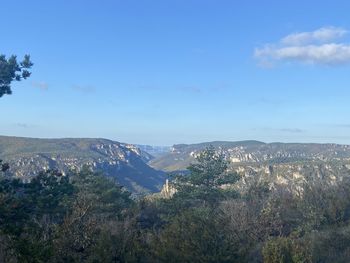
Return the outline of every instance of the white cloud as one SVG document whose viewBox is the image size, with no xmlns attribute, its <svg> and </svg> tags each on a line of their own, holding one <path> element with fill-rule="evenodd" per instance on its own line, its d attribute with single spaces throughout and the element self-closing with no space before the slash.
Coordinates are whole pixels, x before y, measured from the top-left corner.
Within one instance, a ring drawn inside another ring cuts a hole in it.
<svg viewBox="0 0 350 263">
<path fill-rule="evenodd" d="M 255 57 L 264 59 L 281 60 L 292 60 L 310 63 L 315 64 L 328 64 L 328 65 L 350 63 L 350 45 L 342 44 L 336 44 L 332 43 L 330 44 L 317 45 L 297 46 L 292 46 L 276 48 L 267 46 L 267 47 L 260 49 L 256 49 L 255 53 Z"/>
<path fill-rule="evenodd" d="M 342 28 L 332 27 L 324 27 L 317 30 L 310 32 L 293 33 L 281 39 L 281 43 L 285 45 L 301 45 L 319 42 L 320 43 L 325 43 L 341 38 L 346 35 L 348 31 Z"/>
<path fill-rule="evenodd" d="M 332 27 L 328 27 L 326 28 L 321 28 L 315 31 L 292 34 L 282 38 L 278 44 L 268 44 L 261 48 L 255 48 L 254 57 L 260 61 L 260 65 L 265 66 L 271 66 L 278 61 L 293 61 L 313 64 L 332 65 L 336 65 L 350 63 L 350 44 L 346 43 L 331 42 L 342 37 L 348 32 L 344 29 Z"/>
</svg>

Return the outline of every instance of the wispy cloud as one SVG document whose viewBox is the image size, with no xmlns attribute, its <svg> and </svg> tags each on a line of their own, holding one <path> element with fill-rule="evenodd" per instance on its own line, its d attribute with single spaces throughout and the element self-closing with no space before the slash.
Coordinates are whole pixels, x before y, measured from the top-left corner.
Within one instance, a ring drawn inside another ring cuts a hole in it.
<svg viewBox="0 0 350 263">
<path fill-rule="evenodd" d="M 307 131 L 299 128 L 275 128 L 267 127 L 263 127 L 261 128 L 255 128 L 251 130 L 256 131 L 267 131 L 271 132 L 276 131 L 274 132 L 291 133 L 304 133 Z"/>
<path fill-rule="evenodd" d="M 19 123 L 14 123 L 13 126 L 26 129 L 29 128 L 35 127 L 35 125 L 30 124 L 26 123 L 22 123 L 18 122 Z"/>
<path fill-rule="evenodd" d="M 346 35 L 348 31 L 342 28 L 332 27 L 324 27 L 314 31 L 308 32 L 293 33 L 281 39 L 281 43 L 285 45 L 303 45 L 313 43 L 327 43 L 334 40 L 339 39 Z"/>
<path fill-rule="evenodd" d="M 49 86 L 47 82 L 41 81 L 34 81 L 33 83 L 32 81 L 32 86 L 36 88 L 38 88 L 42 90 L 48 90 Z"/>
<path fill-rule="evenodd" d="M 94 93 L 96 90 L 94 86 L 89 85 L 83 86 L 85 85 L 73 85 L 72 88 L 73 90 L 83 93 Z"/>
<path fill-rule="evenodd" d="M 349 32 L 343 28 L 329 27 L 324 27 L 311 32 L 294 33 L 282 38 L 277 44 L 267 44 L 262 47 L 256 48 L 254 52 L 254 57 L 258 60 L 260 65 L 267 67 L 275 65 L 276 62 L 291 61 L 313 64 L 326 65 L 337 65 L 350 63 L 350 44 L 343 42 L 335 42 L 343 37 Z"/>
<path fill-rule="evenodd" d="M 283 129 L 279 129 L 279 131 L 289 133 L 303 133 L 306 131 L 298 128 L 281 128 Z"/>
</svg>

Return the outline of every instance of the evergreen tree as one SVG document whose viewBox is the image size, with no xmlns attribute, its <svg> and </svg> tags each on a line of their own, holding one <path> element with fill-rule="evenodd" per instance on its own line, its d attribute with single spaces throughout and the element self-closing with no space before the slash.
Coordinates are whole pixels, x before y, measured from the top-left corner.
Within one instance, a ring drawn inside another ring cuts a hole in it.
<svg viewBox="0 0 350 263">
<path fill-rule="evenodd" d="M 212 145 L 200 153 L 196 158 L 196 162 L 192 164 L 188 167 L 189 174 L 184 174 L 176 175 L 173 182 L 177 191 L 174 197 L 182 197 L 182 199 L 189 199 L 193 201 L 204 201 L 211 204 L 221 201 L 225 197 L 231 197 L 236 195 L 236 192 L 231 190 L 225 190 L 225 185 L 232 185 L 240 178 L 237 174 L 228 171 L 228 166 L 229 164 L 224 155 L 219 152 L 218 153 Z"/>
<path fill-rule="evenodd" d="M 0 55 L 0 97 L 6 94 L 8 95 L 12 94 L 11 85 L 12 81 L 19 81 L 26 78 L 30 77 L 31 73 L 28 69 L 30 69 L 33 65 L 30 59 L 30 55 L 25 55 L 23 61 L 19 62 L 18 63 L 17 58 L 14 54 L 7 59 L 5 55 Z"/>
</svg>

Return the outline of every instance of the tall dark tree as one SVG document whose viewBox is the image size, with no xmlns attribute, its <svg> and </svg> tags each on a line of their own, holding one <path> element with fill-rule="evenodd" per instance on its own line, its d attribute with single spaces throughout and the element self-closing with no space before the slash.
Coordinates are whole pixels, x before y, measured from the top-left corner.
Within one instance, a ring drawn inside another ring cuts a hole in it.
<svg viewBox="0 0 350 263">
<path fill-rule="evenodd" d="M 3 160 L 0 159 L 0 176 L 2 172 L 3 173 L 6 172 L 9 168 L 9 164 L 8 163 L 4 163 Z"/>
<path fill-rule="evenodd" d="M 29 70 L 33 65 L 30 59 L 30 55 L 25 55 L 23 60 L 20 62 L 17 61 L 17 58 L 14 54 L 7 59 L 5 55 L 0 55 L 0 97 L 6 94 L 8 95 L 12 94 L 11 85 L 12 81 L 19 81 L 26 78 L 30 77 L 31 73 Z"/>
<path fill-rule="evenodd" d="M 175 176 L 173 183 L 177 191 L 174 197 L 182 197 L 191 200 L 205 201 L 208 203 L 214 203 L 219 201 L 228 196 L 236 195 L 236 191 L 226 191 L 224 186 L 227 185 L 233 184 L 239 180 L 238 174 L 233 172 L 228 172 L 228 166 L 229 164 L 224 155 L 219 152 L 218 153 L 212 145 L 200 153 L 196 158 L 196 162 L 191 164 L 188 168 L 189 174 L 182 174 Z"/>
</svg>

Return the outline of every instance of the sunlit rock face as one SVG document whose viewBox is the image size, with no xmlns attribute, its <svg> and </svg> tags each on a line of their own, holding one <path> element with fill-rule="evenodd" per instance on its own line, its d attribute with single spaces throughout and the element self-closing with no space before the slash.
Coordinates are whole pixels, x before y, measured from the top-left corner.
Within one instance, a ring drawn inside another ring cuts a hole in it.
<svg viewBox="0 0 350 263">
<path fill-rule="evenodd" d="M 32 177 L 36 175 L 41 171 L 49 169 L 57 169 L 65 174 L 72 170 L 79 171 L 85 165 L 89 166 L 92 170 L 101 172 L 107 176 L 115 177 L 119 183 L 125 186 L 131 191 L 138 194 L 140 193 L 155 192 L 160 190 L 165 181 L 164 173 L 151 168 L 146 164 L 154 157 L 131 144 L 126 144 L 109 140 L 101 139 L 40 139 L 9 137 L 4 137 L 0 136 L 0 158 L 10 163 L 9 175 L 28 181 Z"/>
<path fill-rule="evenodd" d="M 237 187 L 243 189 L 253 180 L 266 181 L 272 189 L 279 186 L 291 188 L 296 194 L 301 189 L 303 185 L 313 182 L 319 182 L 324 184 L 333 185 L 339 183 L 350 174 L 350 145 L 326 144 L 298 144 L 272 143 L 268 144 L 256 141 L 243 141 L 241 142 L 215 142 L 196 144 L 182 145 L 174 145 L 169 153 L 151 160 L 149 163 L 154 168 L 169 172 L 184 171 L 191 162 L 195 162 L 197 157 L 201 151 L 212 144 L 218 152 L 222 153 L 230 164 L 229 169 L 236 172 L 241 175 L 242 180 L 237 183 Z"/>
<path fill-rule="evenodd" d="M 327 162 L 340 161 L 346 164 L 350 159 L 350 145 L 326 144 L 309 144 L 287 143 L 265 143 L 257 141 L 241 141 L 239 142 L 213 142 L 197 144 L 186 144 L 174 145 L 169 153 L 160 156 L 151 160 L 150 165 L 154 168 L 170 172 L 180 170 L 184 170 L 191 162 L 195 161 L 196 156 L 204 149 L 210 145 L 212 145 L 225 156 L 227 160 L 234 164 L 240 165 L 243 164 L 277 164 L 284 163 L 307 162 Z"/>
</svg>

